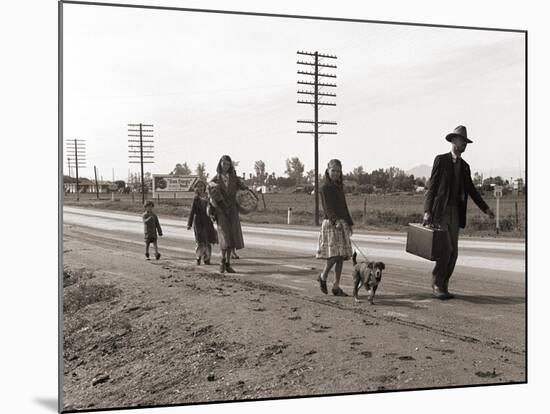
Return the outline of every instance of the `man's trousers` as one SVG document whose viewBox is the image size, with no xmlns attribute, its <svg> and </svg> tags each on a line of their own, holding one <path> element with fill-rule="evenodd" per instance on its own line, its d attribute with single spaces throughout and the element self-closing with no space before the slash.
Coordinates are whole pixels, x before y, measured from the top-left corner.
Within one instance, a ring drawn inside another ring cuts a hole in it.
<svg viewBox="0 0 550 414">
<path fill-rule="evenodd" d="M 443 214 L 439 224 L 447 233 L 448 243 L 447 254 L 437 261 L 432 273 L 432 284 L 436 286 L 444 292 L 448 292 L 448 286 L 449 280 L 454 270 L 458 255 L 459 218 L 458 205 L 448 205 Z"/>
</svg>

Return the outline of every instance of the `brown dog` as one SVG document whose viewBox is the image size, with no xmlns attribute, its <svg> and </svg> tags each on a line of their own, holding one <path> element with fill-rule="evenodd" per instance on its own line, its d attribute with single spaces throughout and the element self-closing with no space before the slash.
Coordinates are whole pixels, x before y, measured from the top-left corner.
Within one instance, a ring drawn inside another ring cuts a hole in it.
<svg viewBox="0 0 550 414">
<path fill-rule="evenodd" d="M 353 276 L 354 284 L 353 295 L 356 302 L 360 302 L 358 295 L 359 289 L 364 285 L 368 293 L 367 299 L 370 304 L 374 304 L 374 298 L 377 288 L 381 281 L 382 277 L 382 273 L 385 268 L 385 264 L 382 262 L 376 262 L 366 261 L 359 263 L 356 262 L 357 253 L 353 252 L 352 261 L 354 266 L 353 271 Z"/>
</svg>

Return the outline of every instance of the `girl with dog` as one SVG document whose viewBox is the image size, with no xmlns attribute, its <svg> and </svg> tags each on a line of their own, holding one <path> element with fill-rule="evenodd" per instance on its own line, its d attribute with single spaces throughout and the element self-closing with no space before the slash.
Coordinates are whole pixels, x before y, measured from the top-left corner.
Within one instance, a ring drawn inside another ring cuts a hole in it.
<svg viewBox="0 0 550 414">
<path fill-rule="evenodd" d="M 220 273 L 236 273 L 230 263 L 232 251 L 238 250 L 244 248 L 244 243 L 237 202 L 237 194 L 238 190 L 248 190 L 248 188 L 237 175 L 233 165 L 232 158 L 228 155 L 223 155 L 218 163 L 216 171 L 217 173 L 212 179 L 209 185 L 210 200 L 214 207 L 217 224 L 219 242 L 222 255 L 222 260 L 220 266 Z"/>
<path fill-rule="evenodd" d="M 201 264 L 203 258 L 204 264 L 209 265 L 211 259 L 212 245 L 218 242 L 217 234 L 214 228 L 212 221 L 207 213 L 208 197 L 206 190 L 206 182 L 199 180 L 195 186 L 195 194 L 188 220 L 187 229 L 190 230 L 193 226 L 195 239 L 197 245 L 196 252 L 196 258 L 197 266 Z"/>
<path fill-rule="evenodd" d="M 317 254 L 316 258 L 326 260 L 325 266 L 318 278 L 321 291 L 327 295 L 327 279 L 330 271 L 335 265 L 335 280 L 332 290 L 334 296 L 348 296 L 340 287 L 340 280 L 344 261 L 350 259 L 353 252 L 350 238 L 353 232 L 353 222 L 348 209 L 344 192 L 341 161 L 333 158 L 328 164 L 325 174 L 324 184 L 320 187 L 320 193 L 324 214 L 324 219 L 322 223 Z"/>
</svg>

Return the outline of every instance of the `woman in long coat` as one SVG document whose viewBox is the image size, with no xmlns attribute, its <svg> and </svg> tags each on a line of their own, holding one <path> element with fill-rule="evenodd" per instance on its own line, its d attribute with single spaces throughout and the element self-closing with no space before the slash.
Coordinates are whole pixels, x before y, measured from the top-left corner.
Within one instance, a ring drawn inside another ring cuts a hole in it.
<svg viewBox="0 0 550 414">
<path fill-rule="evenodd" d="M 222 255 L 222 261 L 220 265 L 220 272 L 236 273 L 230 264 L 232 249 L 240 249 L 244 248 L 244 243 L 238 209 L 236 196 L 238 190 L 244 189 L 248 189 L 237 175 L 230 156 L 225 155 L 221 157 L 216 170 L 217 174 L 212 179 L 209 185 L 209 189 L 211 201 L 215 208 L 219 242 Z"/>
</svg>

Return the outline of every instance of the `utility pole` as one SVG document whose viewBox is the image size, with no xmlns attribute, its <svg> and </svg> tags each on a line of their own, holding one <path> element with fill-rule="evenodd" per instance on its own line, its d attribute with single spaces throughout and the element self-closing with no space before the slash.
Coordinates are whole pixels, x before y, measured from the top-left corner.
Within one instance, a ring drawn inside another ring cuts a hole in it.
<svg viewBox="0 0 550 414">
<path fill-rule="evenodd" d="M 95 165 L 94 166 L 95 183 L 96 191 L 96 198 L 99 199 L 99 190 L 97 176 L 97 169 Z"/>
<path fill-rule="evenodd" d="M 148 135 L 153 133 L 153 124 L 144 124 L 140 123 L 138 124 L 128 124 L 128 137 L 134 138 L 138 137 L 140 139 L 128 139 L 129 153 L 129 164 L 141 164 L 141 182 L 142 204 L 145 200 L 144 165 L 145 164 L 150 164 L 154 163 L 153 158 L 154 160 L 153 140 L 145 140 L 142 138 L 153 138 L 153 135 Z M 151 128 L 149 129 L 143 129 L 145 128 Z"/>
<path fill-rule="evenodd" d="M 296 64 L 301 65 L 310 66 L 313 71 L 308 71 L 298 70 L 298 74 L 312 77 L 306 81 L 298 80 L 297 84 L 312 86 L 314 90 L 298 90 L 298 94 L 305 95 L 309 95 L 311 100 L 302 100 L 298 99 L 298 104 L 304 104 L 313 105 L 314 111 L 314 120 L 298 120 L 297 123 L 309 124 L 313 125 L 313 131 L 306 131 L 300 130 L 296 133 L 309 134 L 314 136 L 315 181 L 315 225 L 319 227 L 319 187 L 318 144 L 319 136 L 324 134 L 329 135 L 336 135 L 337 133 L 333 131 L 319 131 L 319 126 L 326 125 L 338 125 L 333 121 L 319 121 L 319 108 L 325 106 L 336 106 L 335 102 L 325 102 L 320 100 L 324 97 L 328 97 L 335 98 L 337 94 L 321 92 L 321 88 L 326 87 L 336 88 L 336 84 L 330 83 L 323 83 L 319 78 L 337 78 L 334 74 L 323 73 L 319 70 L 336 69 L 336 65 L 322 63 L 322 59 L 338 59 L 333 55 L 320 54 L 318 51 L 312 52 L 297 51 L 297 55 L 308 56 L 309 61 L 298 60 Z"/>
<path fill-rule="evenodd" d="M 79 139 L 71 139 L 66 141 L 66 149 L 68 157 L 69 169 L 73 166 L 75 167 L 76 175 L 76 189 L 77 201 L 79 201 L 79 169 L 85 168 L 86 159 L 85 148 L 85 140 Z"/>
</svg>

